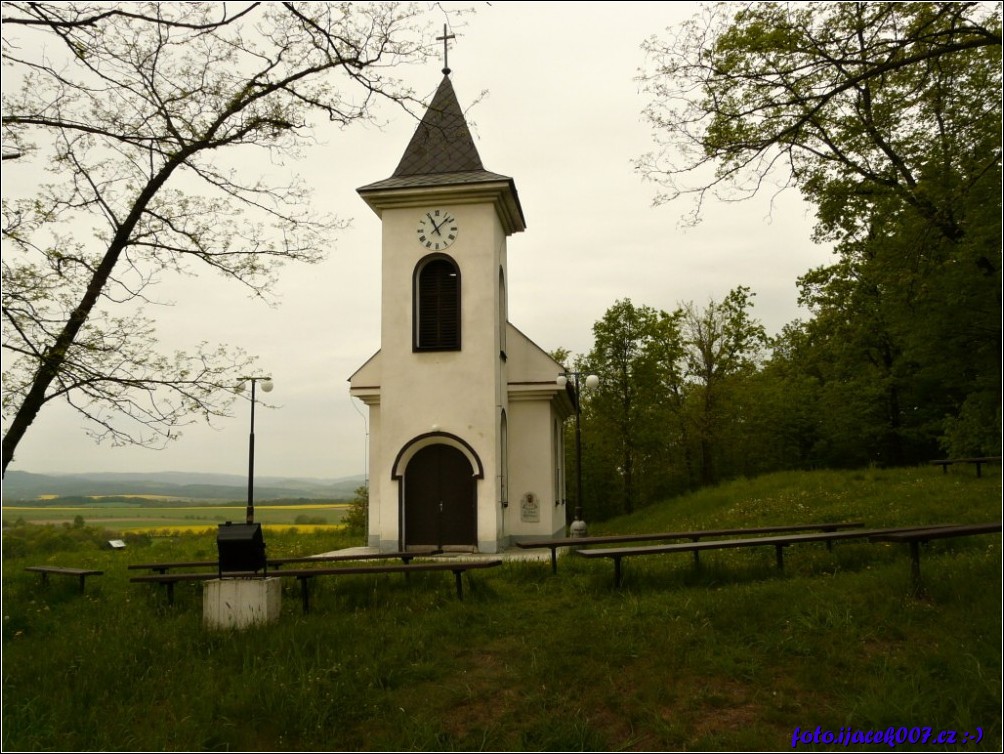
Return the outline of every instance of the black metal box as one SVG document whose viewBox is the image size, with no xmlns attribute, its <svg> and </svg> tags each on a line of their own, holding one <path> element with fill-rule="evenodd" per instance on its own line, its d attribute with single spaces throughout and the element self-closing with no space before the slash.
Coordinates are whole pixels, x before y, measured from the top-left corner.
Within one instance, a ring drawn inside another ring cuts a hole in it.
<svg viewBox="0 0 1004 754">
<path fill-rule="evenodd" d="M 218 526 L 217 540 L 219 575 L 240 572 L 244 573 L 261 571 L 265 573 L 267 566 L 261 523 L 239 524 L 227 522 Z"/>
</svg>

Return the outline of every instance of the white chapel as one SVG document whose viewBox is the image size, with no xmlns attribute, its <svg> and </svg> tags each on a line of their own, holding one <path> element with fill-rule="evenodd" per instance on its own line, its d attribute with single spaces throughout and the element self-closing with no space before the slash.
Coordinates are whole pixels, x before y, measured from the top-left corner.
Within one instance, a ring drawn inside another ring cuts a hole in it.
<svg viewBox="0 0 1004 754">
<path fill-rule="evenodd" d="M 564 368 L 507 320 L 507 238 L 527 228 L 514 179 L 484 169 L 446 69 L 442 81 L 392 177 L 359 188 L 357 192 L 382 221 L 381 341 L 379 350 L 350 377 L 350 393 L 367 404 L 369 415 L 369 502 L 368 545 L 389 551 L 432 545 L 447 550 L 493 553 L 505 548 L 512 540 L 557 537 L 566 525 L 563 422 L 573 411 L 574 392 L 555 383 Z"/>
</svg>

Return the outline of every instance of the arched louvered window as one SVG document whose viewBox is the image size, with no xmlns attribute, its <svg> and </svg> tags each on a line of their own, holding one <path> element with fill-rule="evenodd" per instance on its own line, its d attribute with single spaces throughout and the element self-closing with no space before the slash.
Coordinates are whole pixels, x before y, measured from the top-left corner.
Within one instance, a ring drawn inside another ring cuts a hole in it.
<svg viewBox="0 0 1004 754">
<path fill-rule="evenodd" d="M 461 346 L 460 315 L 460 272 L 453 260 L 446 256 L 436 255 L 422 260 L 416 268 L 414 284 L 414 350 L 459 350 Z"/>
<path fill-rule="evenodd" d="M 498 310 L 498 320 L 500 351 L 500 356 L 503 361 L 507 359 L 506 348 L 507 350 L 506 337 L 507 315 L 507 300 L 504 270 L 500 266 L 499 271 Z"/>
<path fill-rule="evenodd" d="M 500 502 L 503 507 L 508 507 L 508 496 L 509 492 L 508 485 L 508 427 L 506 410 L 501 410 L 500 427 Z"/>
</svg>

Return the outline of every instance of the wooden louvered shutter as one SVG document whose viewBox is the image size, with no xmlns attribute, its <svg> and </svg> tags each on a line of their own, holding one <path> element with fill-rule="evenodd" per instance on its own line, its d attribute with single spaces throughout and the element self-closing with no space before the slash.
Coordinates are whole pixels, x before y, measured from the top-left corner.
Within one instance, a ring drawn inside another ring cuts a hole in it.
<svg viewBox="0 0 1004 754">
<path fill-rule="evenodd" d="M 417 309 L 416 348 L 420 350 L 455 350 L 460 348 L 460 285 L 459 272 L 452 262 L 446 259 L 434 259 L 423 266 L 419 273 L 416 301 Z"/>
</svg>

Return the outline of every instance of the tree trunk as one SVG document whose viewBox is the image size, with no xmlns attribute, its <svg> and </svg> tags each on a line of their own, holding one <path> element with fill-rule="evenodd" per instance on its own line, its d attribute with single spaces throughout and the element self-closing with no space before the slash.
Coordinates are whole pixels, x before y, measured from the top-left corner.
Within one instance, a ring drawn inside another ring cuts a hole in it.
<svg viewBox="0 0 1004 754">
<path fill-rule="evenodd" d="M 88 319 L 112 273 L 123 250 L 128 246 L 130 238 L 148 205 L 176 168 L 198 150 L 191 148 L 179 152 L 152 177 L 138 197 L 129 214 L 117 230 L 101 262 L 96 269 L 78 306 L 72 313 L 51 347 L 46 350 L 30 388 L 18 409 L 2 442 L 2 470 L 0 476 L 4 476 L 18 446 L 28 428 L 32 424 L 46 400 L 47 391 L 60 372 L 69 350 L 73 346 L 80 331 Z"/>
</svg>

